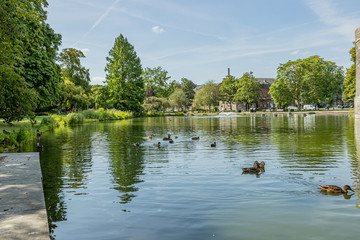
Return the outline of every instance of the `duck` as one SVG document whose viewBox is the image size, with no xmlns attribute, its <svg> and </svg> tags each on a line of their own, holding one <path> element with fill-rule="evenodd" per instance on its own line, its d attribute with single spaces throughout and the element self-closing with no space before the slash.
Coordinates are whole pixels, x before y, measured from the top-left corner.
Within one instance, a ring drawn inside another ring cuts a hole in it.
<svg viewBox="0 0 360 240">
<path fill-rule="evenodd" d="M 150 139 L 154 138 L 150 135 L 146 138 Z"/>
<path fill-rule="evenodd" d="M 173 143 L 175 142 L 171 139 L 170 138 L 169 143 Z"/>
<path fill-rule="evenodd" d="M 9 135 L 12 134 L 4 129 L 3 132 L 5 135 Z"/>
<path fill-rule="evenodd" d="M 37 130 L 37 137 L 40 137 L 42 134 L 40 130 L 38 128 Z"/>
<path fill-rule="evenodd" d="M 159 147 L 160 147 L 161 143 L 159 141 L 158 143 L 154 143 L 154 146 Z"/>
<path fill-rule="evenodd" d="M 260 162 L 254 161 L 256 162 L 258 167 L 260 168 L 264 168 L 265 166 L 265 162 L 263 161 L 259 163 Z"/>
<path fill-rule="evenodd" d="M 244 174 L 245 173 L 259 173 L 260 171 L 259 164 L 256 160 L 253 165 L 253 167 L 246 168 L 242 168 Z"/>
<path fill-rule="evenodd" d="M 334 185 L 320 185 L 318 186 L 322 189 L 320 190 L 323 191 L 334 193 L 347 193 L 348 189 L 349 190 L 354 192 L 349 185 L 346 185 L 342 188 L 338 186 Z"/>
<path fill-rule="evenodd" d="M 216 142 L 215 142 L 210 145 L 212 147 L 216 147 Z"/>
<path fill-rule="evenodd" d="M 139 145 L 140 147 L 140 143 L 138 142 L 134 145 L 138 147 Z"/>
<path fill-rule="evenodd" d="M 173 137 L 176 139 L 178 139 L 178 136 Z"/>
<path fill-rule="evenodd" d="M 44 146 L 39 142 L 37 142 L 37 149 L 39 150 L 43 150 L 44 148 Z"/>
<path fill-rule="evenodd" d="M 192 137 L 192 140 L 199 140 L 199 136 L 195 137 Z"/>
</svg>

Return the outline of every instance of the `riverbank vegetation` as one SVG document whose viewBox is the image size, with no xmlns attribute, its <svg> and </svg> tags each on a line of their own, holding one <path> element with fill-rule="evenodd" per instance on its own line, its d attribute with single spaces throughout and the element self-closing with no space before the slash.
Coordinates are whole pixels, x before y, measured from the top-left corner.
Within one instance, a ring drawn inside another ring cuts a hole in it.
<svg viewBox="0 0 360 240">
<path fill-rule="evenodd" d="M 34 126 L 35 116 L 44 113 L 59 113 L 52 116 L 59 125 L 79 124 L 89 119 L 95 119 L 100 121 L 120 119 L 139 116 L 160 116 L 169 111 L 187 112 L 191 109 L 201 111 L 218 111 L 219 101 L 246 105 L 247 110 L 252 103 L 256 105 L 261 98 L 259 90 L 260 86 L 252 72 L 246 72 L 239 78 L 230 75 L 224 78 L 220 84 L 210 81 L 200 87 L 189 79 L 183 78 L 179 81 L 173 80 L 167 71 L 161 67 L 143 67 L 133 45 L 121 34 L 115 39 L 113 47 L 109 51 L 105 68 L 106 78 L 103 85 L 90 85 L 90 71 L 80 63 L 86 56 L 80 49 L 66 48 L 59 52 L 61 41 L 61 35 L 57 33 L 46 23 L 47 15 L 45 9 L 48 5 L 47 0 L 3 0 L 0 5 L 0 35 L 3 39 L 0 43 L 0 100 L 0 118 L 10 125 L 28 117 Z M 330 61 L 325 60 L 319 56 L 312 56 L 307 58 L 280 64 L 275 81 L 270 88 L 272 98 L 277 107 L 285 107 L 292 104 L 330 104 L 340 100 L 344 89 L 343 101 L 351 102 L 355 93 L 354 66 L 347 70 L 346 79 L 342 68 Z M 355 60 L 355 50 L 351 49 L 351 60 Z"/>
</svg>

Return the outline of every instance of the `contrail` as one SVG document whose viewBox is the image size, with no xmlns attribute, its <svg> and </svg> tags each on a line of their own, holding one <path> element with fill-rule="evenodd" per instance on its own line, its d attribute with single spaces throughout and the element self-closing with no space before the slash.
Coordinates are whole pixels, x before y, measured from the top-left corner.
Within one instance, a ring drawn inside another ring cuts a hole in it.
<svg viewBox="0 0 360 240">
<path fill-rule="evenodd" d="M 115 0 L 113 3 L 104 13 L 91 27 L 80 39 L 73 44 L 72 45 L 71 47 L 74 47 L 76 45 L 85 37 L 95 28 L 99 25 L 102 21 L 110 12 L 112 10 L 116 7 L 114 6 L 121 0 Z"/>
</svg>

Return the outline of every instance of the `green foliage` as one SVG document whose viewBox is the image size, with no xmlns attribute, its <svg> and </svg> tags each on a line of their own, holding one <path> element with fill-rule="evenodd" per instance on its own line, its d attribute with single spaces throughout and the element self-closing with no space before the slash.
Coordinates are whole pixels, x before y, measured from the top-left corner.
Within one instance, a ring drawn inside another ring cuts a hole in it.
<svg viewBox="0 0 360 240">
<path fill-rule="evenodd" d="M 343 96 L 343 100 L 346 102 L 354 102 L 354 100 L 356 93 L 356 51 L 354 46 L 349 52 L 351 55 L 351 61 L 353 62 L 352 66 L 348 69 L 347 68 L 347 73 L 343 83 L 344 87 Z"/>
<path fill-rule="evenodd" d="M 144 80 L 145 90 L 149 88 L 154 90 L 154 96 L 161 98 L 167 98 L 171 94 L 170 89 L 170 83 L 167 81 L 172 77 L 168 76 L 168 71 L 162 69 L 160 66 L 153 68 L 145 68 L 142 73 L 142 76 Z"/>
<path fill-rule="evenodd" d="M 130 118 L 132 117 L 132 113 L 128 112 L 121 111 L 114 109 L 107 110 L 101 109 L 97 110 L 89 109 L 84 111 L 83 110 L 82 115 L 87 119 L 96 119 L 100 121 L 111 120 L 120 120 Z"/>
<path fill-rule="evenodd" d="M 152 97 L 148 97 L 147 99 L 146 97 L 144 104 L 143 103 L 143 108 L 148 112 L 158 111 L 162 111 L 166 109 L 166 108 L 170 106 L 170 105 L 169 101 L 165 98 Z"/>
<path fill-rule="evenodd" d="M 23 143 L 33 139 L 35 135 L 35 131 L 32 129 L 30 125 L 23 125 L 17 132 L 16 137 L 16 141 L 19 143 Z"/>
<path fill-rule="evenodd" d="M 230 103 L 230 107 L 232 107 L 232 103 L 234 100 L 235 95 L 237 91 L 236 85 L 235 84 L 237 80 L 234 76 L 226 76 L 228 77 L 224 78 L 222 82 L 219 90 L 220 92 L 220 98 L 222 101 Z M 230 110 L 232 110 L 231 108 Z"/>
<path fill-rule="evenodd" d="M 219 101 L 219 86 L 213 82 L 211 81 L 203 85 L 201 89 L 196 93 L 194 101 L 195 106 L 198 107 L 202 106 L 203 107 L 207 106 L 209 109 L 210 111 L 212 105 L 213 106 L 217 106 Z"/>
<path fill-rule="evenodd" d="M 43 8 L 48 6 L 46 0 L 2 0 L 0 6 L 0 95 L 0 111 L 2 115 L 8 123 L 22 119 L 25 115 L 34 116 L 33 111 L 37 108 L 45 108 L 51 106 L 55 103 L 57 95 L 57 86 L 59 78 L 59 67 L 55 62 L 56 52 L 61 40 L 61 36 L 55 33 L 46 22 L 46 12 Z"/>
<path fill-rule="evenodd" d="M 172 107 L 174 108 L 176 107 L 178 111 L 186 106 L 187 102 L 186 94 L 185 93 L 181 88 L 177 88 L 171 95 L 170 94 L 169 101 Z"/>
<path fill-rule="evenodd" d="M 237 90 L 234 96 L 234 101 L 246 104 L 257 103 L 260 97 L 259 93 L 260 89 L 260 85 L 256 78 L 254 76 L 252 72 L 248 73 L 244 73 L 242 77 L 235 82 L 235 86 Z"/>
<path fill-rule="evenodd" d="M 109 52 L 109 56 L 106 58 L 107 62 L 105 69 L 106 73 L 106 87 L 109 96 L 108 103 L 109 106 L 123 111 L 142 112 L 142 103 L 144 99 L 144 83 L 141 76 L 142 70 L 140 60 L 137 56 L 133 46 L 121 35 L 116 38 L 113 48 Z"/>
<path fill-rule="evenodd" d="M 53 117 L 49 116 L 48 117 L 44 117 L 42 120 L 40 125 L 43 126 L 47 126 L 45 127 L 49 130 L 54 129 L 59 126 L 59 124 Z"/>
<path fill-rule="evenodd" d="M 181 81 L 181 89 L 184 91 L 186 99 L 185 103 L 185 107 L 187 108 L 191 106 L 195 96 L 195 92 L 194 90 L 196 86 L 197 85 L 190 80 L 186 78 L 182 78 Z"/>
<path fill-rule="evenodd" d="M 276 81 L 270 86 L 270 90 L 269 92 L 271 95 L 276 106 L 279 106 L 283 108 L 289 106 L 294 100 L 288 85 L 285 82 L 281 81 Z"/>
<path fill-rule="evenodd" d="M 300 108 L 300 104 L 317 104 L 326 99 L 328 103 L 333 103 L 341 97 L 341 91 L 343 79 L 343 72 L 341 67 L 337 67 L 335 63 L 323 59 L 316 55 L 303 59 L 299 59 L 295 61 L 289 61 L 285 64 L 281 64 L 278 68 L 277 77 L 274 84 L 278 91 L 272 90 L 272 94 L 274 101 L 281 105 L 284 105 L 288 104 L 289 96 L 285 96 L 286 100 L 280 99 L 284 97 L 281 93 L 285 91 L 289 91 L 293 100 Z"/>
<path fill-rule="evenodd" d="M 81 61 L 80 58 L 85 58 L 85 56 L 82 51 L 77 49 L 71 48 L 67 48 L 62 50 L 59 60 L 61 64 L 62 70 L 62 75 L 64 79 L 68 79 L 77 86 L 81 86 L 87 93 L 90 89 L 89 82 L 90 84 L 90 78 L 89 69 L 87 69 L 81 65 Z"/>
<path fill-rule="evenodd" d="M 89 97 L 90 107 L 96 109 L 100 107 L 98 106 L 102 106 L 104 105 L 106 101 L 105 92 L 105 87 L 101 85 L 93 85 L 92 84 L 91 89 L 88 95 Z"/>
<path fill-rule="evenodd" d="M 75 125 L 83 123 L 85 118 L 83 114 L 79 113 L 70 113 L 68 116 L 68 125 Z"/>
<path fill-rule="evenodd" d="M 67 79 L 65 79 L 60 85 L 59 107 L 60 109 L 68 111 L 77 111 L 78 109 L 82 109 L 86 107 L 89 103 L 89 100 L 87 94 L 86 94 L 84 89 L 80 86 L 75 85 L 74 83 Z"/>
</svg>

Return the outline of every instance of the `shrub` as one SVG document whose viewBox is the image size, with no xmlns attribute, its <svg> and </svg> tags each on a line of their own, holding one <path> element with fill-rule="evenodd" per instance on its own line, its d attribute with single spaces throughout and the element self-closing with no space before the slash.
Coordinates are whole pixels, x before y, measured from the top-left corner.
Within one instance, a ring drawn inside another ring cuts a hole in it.
<svg viewBox="0 0 360 240">
<path fill-rule="evenodd" d="M 40 125 L 43 126 L 44 126 L 50 130 L 50 129 L 54 129 L 59 126 L 59 124 L 54 118 L 50 116 L 51 117 L 47 117 L 43 118 Z"/>
<path fill-rule="evenodd" d="M 69 120 L 68 121 L 68 125 L 73 125 L 80 124 L 84 122 L 84 115 L 80 113 L 72 113 L 68 115 Z"/>
<path fill-rule="evenodd" d="M 89 110 L 85 110 L 82 112 L 83 116 L 87 119 L 98 119 L 97 114 L 97 112 L 92 109 L 87 109 Z"/>
<path fill-rule="evenodd" d="M 16 133 L 16 141 L 19 143 L 24 143 L 30 140 L 32 140 L 35 135 L 35 131 L 28 125 L 24 125 L 20 127 L 20 128 Z"/>
</svg>

